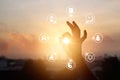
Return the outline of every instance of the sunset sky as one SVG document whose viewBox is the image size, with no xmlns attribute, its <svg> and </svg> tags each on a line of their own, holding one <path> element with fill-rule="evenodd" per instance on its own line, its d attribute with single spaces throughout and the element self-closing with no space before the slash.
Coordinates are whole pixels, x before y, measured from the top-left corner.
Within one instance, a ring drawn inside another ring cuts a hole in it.
<svg viewBox="0 0 120 80">
<path fill-rule="evenodd" d="M 20 45 L 25 43 L 26 44 L 24 47 L 26 48 L 26 45 L 29 47 L 29 46 L 33 46 L 27 50 L 32 49 L 34 53 L 34 47 L 36 50 L 36 47 L 39 48 L 38 46 L 40 34 L 44 33 L 49 35 L 51 38 L 56 37 L 61 35 L 66 31 L 70 31 L 69 27 L 67 27 L 66 23 L 67 19 L 69 21 L 75 20 L 78 24 L 79 26 L 82 30 L 85 29 L 88 31 L 88 36 L 89 40 L 93 35 L 97 33 L 101 33 L 103 36 L 104 38 L 104 35 L 108 37 L 113 40 L 113 43 L 119 51 L 120 49 L 120 42 L 119 44 L 120 38 L 120 1 L 118 0 L 0 0 L 0 48 L 1 54 L 6 53 L 10 53 L 6 55 L 11 55 L 13 56 L 12 52 L 16 52 L 14 51 L 10 52 L 12 48 L 11 47 L 9 51 L 9 45 L 11 46 L 12 45 L 13 47 L 13 41 L 14 43 L 15 44 Z M 85 22 L 85 17 L 90 13 L 92 13 L 95 17 L 95 22 L 94 24 L 86 25 Z M 73 7 L 75 10 L 75 12 L 72 18 L 69 18 L 67 11 L 67 10 L 69 7 Z M 48 21 L 48 19 L 50 15 L 54 15 L 56 18 L 56 24 L 53 24 Z M 7 46 L 7 50 L 4 51 L 2 47 L 4 44 L 1 43 L 5 43 Z M 4 41 L 5 39 L 6 41 L 6 42 Z M 27 45 L 26 42 L 27 42 L 28 42 Z M 7 51 L 8 49 L 8 52 L 5 51 Z M 34 36 L 34 40 L 33 38 Z M 32 41 L 31 39 L 32 37 Z M 16 40 L 16 44 L 15 42 Z"/>
</svg>

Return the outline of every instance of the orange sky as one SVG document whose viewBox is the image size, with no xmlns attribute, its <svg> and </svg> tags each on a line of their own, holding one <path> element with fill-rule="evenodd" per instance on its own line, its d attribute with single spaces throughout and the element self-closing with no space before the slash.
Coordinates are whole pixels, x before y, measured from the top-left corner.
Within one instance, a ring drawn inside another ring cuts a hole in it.
<svg viewBox="0 0 120 80">
<path fill-rule="evenodd" d="M 67 27 L 66 22 L 67 20 L 71 21 L 75 20 L 78 24 L 79 26 L 82 30 L 85 29 L 88 31 L 88 42 L 92 37 L 93 35 L 97 33 L 101 33 L 108 36 L 114 41 L 113 44 L 117 44 L 116 45 L 119 51 L 120 47 L 120 44 L 118 43 L 120 40 L 119 36 L 120 32 L 119 29 L 120 31 L 120 14 L 119 16 L 120 10 L 120 1 L 118 0 L 73 0 L 35 0 L 9 0 L 1 0 L 0 3 L 0 39 L 3 39 L 2 41 L 0 40 L 1 43 L 5 43 L 8 45 L 14 44 L 10 41 L 14 40 L 13 41 L 15 45 L 21 45 L 22 48 L 25 47 L 25 48 L 27 52 L 27 46 L 29 51 L 29 46 L 32 46 L 32 49 L 36 49 L 36 47 L 38 48 L 41 46 L 35 45 L 39 43 L 39 40 L 40 34 L 44 33 L 49 35 L 49 38 L 50 36 L 52 40 L 56 37 L 62 35 L 64 32 L 69 31 L 70 31 L 69 27 Z M 95 18 L 95 23 L 93 24 L 86 25 L 85 23 L 86 17 L 89 13 L 92 13 Z M 75 11 L 72 18 L 70 18 L 68 13 L 67 10 L 69 7 L 73 7 L 75 10 Z M 56 18 L 56 24 L 53 24 L 48 21 L 48 18 L 52 15 L 54 15 Z M 33 50 L 31 52 L 37 51 L 36 52 L 36 53 L 40 50 Z M 12 38 L 11 38 L 9 34 L 12 34 Z M 8 43 L 4 42 L 4 38 Z M 25 43 L 25 46 L 23 45 L 20 43 Z M 31 38 L 29 37 L 32 35 L 33 35 Z M 14 39 L 13 36 L 16 36 Z M 25 40 L 26 42 L 23 41 Z M 21 48 L 16 48 L 19 49 Z"/>
</svg>

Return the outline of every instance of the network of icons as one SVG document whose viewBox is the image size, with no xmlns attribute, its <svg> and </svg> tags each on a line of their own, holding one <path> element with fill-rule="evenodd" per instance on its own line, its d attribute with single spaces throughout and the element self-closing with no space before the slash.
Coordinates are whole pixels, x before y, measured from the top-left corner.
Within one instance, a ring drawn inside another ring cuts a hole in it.
<svg viewBox="0 0 120 80">
<path fill-rule="evenodd" d="M 119 33 L 119 24 L 120 14 L 119 16 L 120 8 L 120 0 L 100 0 L 102 1 L 96 0 L 82 0 L 52 0 L 38 0 L 34 1 L 34 0 L 23 1 L 17 0 L 13 2 L 9 0 L 1 0 L 1 7 L 0 12 L 1 10 L 0 32 L 0 72 L 1 73 L 0 80 L 9 78 L 14 79 L 23 79 L 48 80 L 103 80 L 116 80 L 114 79 L 120 80 L 120 75 L 119 77 L 120 69 L 120 57 L 119 52 L 120 54 Z"/>
<path fill-rule="evenodd" d="M 88 25 L 95 24 L 96 18 L 94 13 L 90 12 L 87 13 L 87 14 L 83 16 L 85 18 L 81 18 L 84 20 L 80 20 L 85 22 L 83 23 L 84 22 L 80 22 L 80 23 Z M 73 18 L 76 14 L 77 13 L 77 9 L 74 7 L 67 7 L 66 10 L 67 14 L 70 19 L 72 18 L 73 20 Z M 57 19 L 57 15 L 52 13 L 48 16 L 47 17 L 47 21 L 52 24 L 56 24 L 58 20 Z M 80 15 L 79 14 L 79 16 L 80 16 Z"/>
<path fill-rule="evenodd" d="M 84 20 L 82 21 L 85 21 L 84 24 L 89 25 L 94 24 L 96 19 L 95 20 L 95 16 L 94 13 L 91 12 L 89 13 L 88 14 L 84 16 Z M 66 8 L 67 14 L 69 17 L 73 17 L 77 11 L 78 10 L 74 7 L 68 7 Z M 47 21 L 52 24 L 56 24 L 57 22 L 57 15 L 53 14 L 51 14 L 47 17 Z M 86 61 L 91 63 L 92 62 L 95 60 L 95 55 L 92 53 L 86 53 L 85 55 L 85 59 Z M 103 37 L 102 34 L 97 33 L 91 38 L 97 43 L 99 43 L 103 41 Z M 74 61 L 70 60 L 69 60 L 67 64 L 67 68 L 70 70 L 74 69 L 76 65 Z M 53 39 L 51 40 L 56 40 L 58 42 L 62 41 L 62 43 L 66 44 L 66 45 L 70 43 L 70 42 L 69 38 L 64 38 L 61 40 L 58 38 Z M 43 34 L 41 35 L 40 36 L 40 40 L 44 42 L 47 42 L 50 38 L 47 34 Z M 55 55 L 51 54 L 48 56 L 48 60 L 51 61 L 55 61 Z"/>
</svg>

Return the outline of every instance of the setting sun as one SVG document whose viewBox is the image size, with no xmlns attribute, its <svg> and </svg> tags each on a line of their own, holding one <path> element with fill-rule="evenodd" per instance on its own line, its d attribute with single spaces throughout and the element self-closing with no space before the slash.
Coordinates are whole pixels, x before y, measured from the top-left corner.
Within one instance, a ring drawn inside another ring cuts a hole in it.
<svg viewBox="0 0 120 80">
<path fill-rule="evenodd" d="M 63 43 L 68 44 L 70 43 L 70 40 L 69 39 L 65 37 L 64 39 L 63 37 Z"/>
</svg>

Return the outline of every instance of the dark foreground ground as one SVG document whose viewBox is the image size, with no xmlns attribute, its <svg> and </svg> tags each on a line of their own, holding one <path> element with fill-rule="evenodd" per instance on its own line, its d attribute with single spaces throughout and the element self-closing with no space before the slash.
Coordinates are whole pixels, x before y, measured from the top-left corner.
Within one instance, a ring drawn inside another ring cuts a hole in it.
<svg viewBox="0 0 120 80">
<path fill-rule="evenodd" d="M 74 79 L 73 77 L 74 77 L 72 73 L 74 71 L 68 70 L 65 66 L 64 61 L 48 62 L 49 61 L 35 60 L 14 60 L 8 59 L 1 57 L 0 60 L 0 80 L 74 80 L 72 79 L 76 80 L 80 80 L 80 78 L 79 77 Z M 107 57 L 103 58 L 99 57 L 92 63 L 87 63 L 89 67 L 98 80 L 120 80 L 120 62 L 118 58 L 116 57 Z"/>
</svg>

